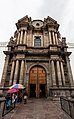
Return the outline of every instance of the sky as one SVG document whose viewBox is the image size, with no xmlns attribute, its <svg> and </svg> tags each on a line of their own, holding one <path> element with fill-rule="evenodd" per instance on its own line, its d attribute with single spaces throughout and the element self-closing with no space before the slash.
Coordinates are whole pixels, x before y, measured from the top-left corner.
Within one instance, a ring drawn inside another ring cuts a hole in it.
<svg viewBox="0 0 74 119">
<path fill-rule="evenodd" d="M 16 27 L 15 22 L 16 24 L 18 20 L 27 15 L 32 18 L 32 20 L 38 19 L 45 20 L 43 19 L 48 17 L 46 16 L 49 16 L 56 20 L 60 25 L 59 30 L 61 34 L 61 37 L 66 37 L 67 41 L 67 43 L 69 42 L 73 43 L 74 41 L 73 42 L 74 36 L 74 0 L 0 0 L 0 42 L 6 42 L 6 41 L 8 42 L 11 36 L 13 36 L 16 29 Z M 68 50 L 72 51 L 71 59 L 72 71 L 74 75 L 74 66 L 72 64 L 74 60 L 74 49 L 70 49 Z"/>
</svg>

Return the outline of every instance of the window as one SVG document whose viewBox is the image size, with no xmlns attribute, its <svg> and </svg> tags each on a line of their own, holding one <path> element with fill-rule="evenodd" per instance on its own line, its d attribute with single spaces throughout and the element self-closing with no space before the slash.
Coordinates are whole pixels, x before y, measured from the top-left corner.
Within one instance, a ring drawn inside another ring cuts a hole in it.
<svg viewBox="0 0 74 119">
<path fill-rule="evenodd" d="M 39 36 L 35 36 L 34 43 L 35 48 L 36 47 L 40 47 L 41 45 L 41 37 Z"/>
<path fill-rule="evenodd" d="M 37 22 L 36 26 L 40 26 L 39 22 L 38 24 Z"/>
</svg>

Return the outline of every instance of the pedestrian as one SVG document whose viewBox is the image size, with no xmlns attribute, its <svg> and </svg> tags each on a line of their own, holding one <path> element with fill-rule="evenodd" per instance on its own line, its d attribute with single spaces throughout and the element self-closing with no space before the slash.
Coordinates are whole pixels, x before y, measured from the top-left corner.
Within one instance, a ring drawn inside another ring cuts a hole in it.
<svg viewBox="0 0 74 119">
<path fill-rule="evenodd" d="M 12 104 L 14 104 L 14 109 L 15 107 L 15 94 L 13 92 L 12 99 Z"/>
<path fill-rule="evenodd" d="M 16 93 L 15 98 L 15 103 L 19 102 L 18 101 L 18 98 Z"/>
<path fill-rule="evenodd" d="M 8 93 L 5 98 L 6 98 L 5 105 L 6 103 L 6 110 L 9 110 L 11 106 L 11 97 L 9 93 Z"/>
<path fill-rule="evenodd" d="M 24 95 L 24 104 L 28 103 L 27 102 L 27 94 L 25 90 Z"/>
<path fill-rule="evenodd" d="M 20 92 L 19 99 L 20 104 L 22 102 L 22 98 L 23 98 L 22 92 Z"/>
</svg>

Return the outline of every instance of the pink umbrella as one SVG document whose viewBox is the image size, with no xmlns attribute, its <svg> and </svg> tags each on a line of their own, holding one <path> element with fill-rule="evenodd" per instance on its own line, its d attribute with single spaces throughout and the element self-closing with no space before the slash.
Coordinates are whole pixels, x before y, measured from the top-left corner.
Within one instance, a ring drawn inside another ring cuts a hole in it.
<svg viewBox="0 0 74 119">
<path fill-rule="evenodd" d="M 10 89 L 6 92 L 9 93 L 13 93 L 18 92 L 18 89 L 13 88 L 11 89 Z"/>
</svg>

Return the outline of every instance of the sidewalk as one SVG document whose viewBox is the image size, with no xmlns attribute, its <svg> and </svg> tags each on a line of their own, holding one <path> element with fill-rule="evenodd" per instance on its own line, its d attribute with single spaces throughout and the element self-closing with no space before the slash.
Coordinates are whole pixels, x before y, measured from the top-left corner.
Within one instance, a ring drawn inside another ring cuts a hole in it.
<svg viewBox="0 0 74 119">
<path fill-rule="evenodd" d="M 24 104 L 22 103 L 15 106 L 17 107 L 4 117 L 4 119 L 71 119 L 61 108 L 59 103 L 57 101 L 55 102 L 56 101 L 51 101 L 47 99 L 28 99 L 28 100 L 27 104 Z"/>
</svg>

